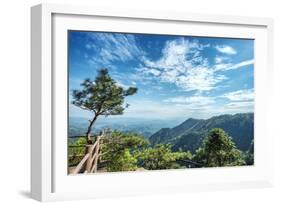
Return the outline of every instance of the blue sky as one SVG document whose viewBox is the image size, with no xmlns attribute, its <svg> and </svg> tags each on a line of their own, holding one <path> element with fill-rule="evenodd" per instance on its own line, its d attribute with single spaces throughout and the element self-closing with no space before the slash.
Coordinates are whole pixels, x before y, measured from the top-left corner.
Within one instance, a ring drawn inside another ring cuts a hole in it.
<svg viewBox="0 0 281 206">
<path fill-rule="evenodd" d="M 163 35 L 137 34 L 69 31 L 69 93 L 71 102 L 71 90 L 81 88 L 80 83 L 86 78 L 95 79 L 98 69 L 102 67 L 108 68 L 110 74 L 120 86 L 126 87 L 133 86 L 138 88 L 137 94 L 127 97 L 125 101 L 130 104 L 123 115 L 118 117 L 158 119 L 167 119 L 208 118 L 215 115 L 254 112 L 254 40 L 240 39 L 199 37 Z M 70 104 L 69 113 L 71 117 L 89 117 L 89 113 Z"/>
</svg>

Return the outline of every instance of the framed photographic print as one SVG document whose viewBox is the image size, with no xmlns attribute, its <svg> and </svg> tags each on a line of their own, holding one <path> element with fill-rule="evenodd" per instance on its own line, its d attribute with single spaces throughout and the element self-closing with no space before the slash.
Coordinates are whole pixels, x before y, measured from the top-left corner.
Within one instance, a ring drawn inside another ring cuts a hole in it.
<svg viewBox="0 0 281 206">
<path fill-rule="evenodd" d="M 31 192 L 33 198 L 41 201 L 74 199 L 171 192 L 272 186 L 272 134 L 269 129 L 269 116 L 272 69 L 272 20 L 265 18 L 241 17 L 171 13 L 153 13 L 141 11 L 128 11 L 44 4 L 32 8 L 32 144 Z"/>
</svg>

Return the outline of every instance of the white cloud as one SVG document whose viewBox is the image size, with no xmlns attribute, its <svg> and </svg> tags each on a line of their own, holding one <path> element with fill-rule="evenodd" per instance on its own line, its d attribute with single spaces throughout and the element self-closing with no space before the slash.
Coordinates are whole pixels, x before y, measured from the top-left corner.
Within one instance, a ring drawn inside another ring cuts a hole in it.
<svg viewBox="0 0 281 206">
<path fill-rule="evenodd" d="M 216 71 L 224 71 L 238 69 L 242 68 L 242 67 L 254 64 L 254 60 L 252 59 L 253 60 L 248 60 L 240 62 L 235 64 L 229 63 L 223 63 L 215 64 L 213 68 Z"/>
<path fill-rule="evenodd" d="M 214 88 L 216 84 L 226 79 L 228 79 L 223 75 L 216 75 L 210 68 L 197 66 L 198 67 L 193 67 L 188 70 L 186 74 L 182 74 L 177 77 L 175 82 L 177 86 L 181 87 L 187 91 L 199 90 L 200 91 L 206 91 L 210 90 Z"/>
<path fill-rule="evenodd" d="M 191 42 L 182 38 L 178 40 L 168 41 L 162 51 L 163 56 L 156 61 L 152 61 L 143 57 L 143 62 L 145 66 L 144 73 L 153 75 L 159 77 L 161 81 L 175 84 L 179 87 L 187 91 L 208 91 L 214 89 L 217 85 L 219 83 L 228 78 L 224 75 L 215 73 L 218 71 L 223 71 L 237 69 L 241 68 L 245 66 L 253 64 L 255 60 L 248 60 L 235 64 L 229 63 L 230 59 L 226 56 L 219 56 L 219 55 L 215 57 L 215 63 L 211 68 L 207 59 L 202 56 L 200 52 L 206 47 L 210 45 L 203 46 L 197 42 Z M 233 54 L 237 52 L 231 47 L 226 45 L 216 46 L 216 48 L 219 52 L 227 54 Z"/>
<path fill-rule="evenodd" d="M 166 99 L 164 102 L 171 105 L 175 108 L 177 112 L 181 112 L 184 114 L 188 114 L 194 116 L 199 116 L 205 118 L 221 114 L 227 114 L 225 113 L 231 114 L 249 112 L 254 112 L 254 93 L 252 88 L 247 90 L 240 90 L 233 92 L 228 93 L 221 96 L 204 96 L 200 95 L 188 96 L 179 96 Z M 227 98 L 227 102 L 223 101 L 222 102 L 223 98 Z"/>
<path fill-rule="evenodd" d="M 202 56 L 200 52 L 205 48 L 210 46 L 208 43 L 207 45 L 199 44 L 197 40 L 192 42 L 182 38 L 175 40 L 167 41 L 162 51 L 162 57 L 156 61 L 152 61 L 146 58 L 143 58 L 143 62 L 144 66 L 139 70 L 146 74 L 150 74 L 159 78 L 161 82 L 174 83 L 179 87 L 187 91 L 207 91 L 213 89 L 216 85 L 218 83 L 226 79 L 224 75 L 219 75 L 215 73 L 213 69 L 209 65 L 208 60 Z"/>
<path fill-rule="evenodd" d="M 253 100 L 249 101 L 229 101 L 224 103 L 218 100 L 222 97 L 216 96 L 218 97 L 212 96 L 214 97 L 200 96 L 194 96 L 188 97 L 180 96 L 178 97 L 170 98 L 164 101 L 164 102 L 169 104 L 173 104 L 173 108 L 178 112 L 182 112 L 179 114 L 184 114 L 192 116 L 192 117 L 207 118 L 217 115 L 224 114 L 233 114 L 240 113 L 253 112 L 254 110 L 254 102 Z"/>
<path fill-rule="evenodd" d="M 180 119 L 184 118 L 185 119 L 189 117 L 198 118 L 208 118 L 217 114 L 215 109 L 213 109 L 212 105 L 205 104 L 197 105 L 198 101 L 194 98 L 192 103 L 188 104 L 178 103 L 173 103 L 164 101 L 164 102 L 155 101 L 147 100 L 129 101 L 130 106 L 124 111 L 124 117 L 130 117 L 147 118 L 170 119 Z M 172 105 L 172 110 L 171 108 Z"/>
<path fill-rule="evenodd" d="M 165 103 L 169 105 L 178 113 L 178 116 L 183 115 L 188 117 L 189 116 L 195 118 L 207 118 L 212 116 L 216 114 L 217 108 L 216 102 L 214 97 L 196 95 L 194 96 L 189 96 L 191 97 L 185 96 L 180 96 L 166 99 L 164 101 L 164 105 Z"/>
<path fill-rule="evenodd" d="M 225 70 L 229 70 L 236 69 L 249 65 L 254 64 L 254 60 L 245 60 L 247 61 L 243 61 L 237 64 L 235 64 L 225 69 Z"/>
<path fill-rule="evenodd" d="M 148 68 L 144 67 L 142 68 L 138 68 L 136 69 L 144 73 L 145 74 L 151 74 L 155 76 L 161 75 L 159 74 L 161 73 L 158 69 L 152 68 Z"/>
<path fill-rule="evenodd" d="M 249 101 L 251 102 L 231 102 L 227 104 L 226 105 L 227 108 L 236 109 L 244 108 L 247 107 L 245 108 L 249 107 L 253 107 L 254 103 L 255 102 Z"/>
<path fill-rule="evenodd" d="M 228 68 L 232 66 L 232 64 L 230 63 L 218 63 L 220 64 L 215 64 L 213 67 L 214 70 L 217 71 L 224 71 Z"/>
<path fill-rule="evenodd" d="M 252 89 L 249 89 L 245 90 L 240 90 L 224 94 L 224 95 L 221 96 L 224 97 L 231 101 L 253 101 L 254 99 L 254 90 Z"/>
<path fill-rule="evenodd" d="M 188 105 L 192 104 L 193 106 L 197 105 L 198 106 L 206 105 L 210 104 L 215 103 L 214 99 L 213 97 L 199 96 L 191 96 L 187 97 L 183 96 L 179 96 L 177 97 L 169 98 L 163 101 L 169 103 L 183 104 Z"/>
<path fill-rule="evenodd" d="M 232 92 L 227 93 L 219 97 L 226 98 L 227 98 L 229 102 L 226 103 L 223 109 L 223 110 L 225 113 L 252 112 L 254 111 L 254 89 L 248 89 L 244 90 L 239 90 Z"/>
<path fill-rule="evenodd" d="M 149 67 L 153 68 L 168 69 L 174 69 L 174 67 L 178 67 L 181 66 L 181 68 L 191 65 L 190 64 L 186 59 L 186 56 L 192 48 L 197 47 L 196 44 L 189 44 L 189 41 L 182 38 L 180 39 L 171 41 L 167 41 L 165 46 L 162 50 L 162 55 L 163 55 L 159 60 L 154 62 L 147 59 L 144 59 L 144 64 Z"/>
<path fill-rule="evenodd" d="M 118 80 L 115 80 L 117 85 L 125 89 L 129 89 L 127 88 L 132 87 L 135 85 L 132 81 L 131 84 L 132 85 L 126 84 Z"/>
<path fill-rule="evenodd" d="M 229 58 L 224 56 L 216 56 L 215 58 L 215 62 L 216 64 L 220 64 L 228 60 L 229 60 Z"/>
<path fill-rule="evenodd" d="M 140 59 L 140 65 L 138 69 L 139 73 L 135 77 L 131 76 L 126 76 L 132 81 L 142 80 L 149 81 L 156 77 L 160 81 L 173 84 L 186 91 L 203 91 L 207 92 L 217 87 L 219 83 L 223 82 L 227 77 L 217 71 L 223 71 L 240 68 L 247 65 L 253 64 L 253 60 L 244 61 L 237 64 L 229 63 L 229 57 L 220 55 L 215 56 L 215 65 L 210 66 L 208 59 L 204 57 L 201 53 L 206 47 L 210 47 L 210 44 L 200 44 L 198 40 L 190 41 L 184 38 L 179 38 L 175 40 L 167 41 L 161 52 L 162 56 L 157 60 L 153 61 L 145 56 L 145 53 L 138 46 L 134 35 L 127 34 L 95 33 L 89 33 L 89 43 L 92 39 L 92 45 L 87 44 L 87 48 L 96 50 L 95 54 L 99 55 L 89 57 L 89 61 L 100 66 L 111 67 L 114 67 L 114 61 L 122 61 L 124 62 L 136 59 Z M 225 45 L 218 45 L 214 47 L 220 52 L 226 54 L 233 54 L 237 52 L 232 47 Z M 97 44 L 102 45 L 100 48 Z"/>
<path fill-rule="evenodd" d="M 225 54 L 232 55 L 236 54 L 237 52 L 235 49 L 230 46 L 226 45 L 217 45 L 216 44 L 215 49 L 221 53 Z"/>
<path fill-rule="evenodd" d="M 175 106 L 172 110 L 170 105 L 161 103 L 162 102 L 148 100 L 142 99 L 144 100 L 135 100 L 129 101 L 127 102 L 131 105 L 124 111 L 124 117 L 128 117 L 149 118 L 157 118 L 161 119 L 174 118 L 182 117 L 183 111 L 185 111 L 181 108 L 176 108 Z"/>
<path fill-rule="evenodd" d="M 186 91 L 209 91 L 215 88 L 217 84 L 228 78 L 222 74 L 218 74 L 215 72 L 239 68 L 251 64 L 253 60 L 246 61 L 236 64 L 224 63 L 224 61 L 228 59 L 228 57 L 218 56 L 215 59 L 215 65 L 211 67 L 209 64 L 208 60 L 201 55 L 201 51 L 205 48 L 210 46 L 210 44 L 201 44 L 197 41 L 190 41 L 183 38 L 179 38 L 175 40 L 167 41 L 162 51 L 162 57 L 155 61 L 153 61 L 147 58 L 142 50 L 138 46 L 134 35 L 127 34 L 97 33 L 89 33 L 89 43 L 85 46 L 89 49 L 94 49 L 96 56 L 89 56 L 89 62 L 107 67 L 114 67 L 113 61 L 129 61 L 135 59 L 141 59 L 141 64 L 140 69 L 142 77 L 147 76 L 145 77 L 151 76 L 159 78 L 160 81 L 174 84 Z M 220 52 L 226 54 L 233 54 L 237 52 L 232 47 L 225 45 L 217 45 L 215 48 Z M 102 47 L 96 46 L 98 45 L 102 45 Z"/>
<path fill-rule="evenodd" d="M 86 48 L 95 50 L 95 56 L 90 57 L 89 61 L 92 63 L 99 63 L 104 65 L 108 65 L 115 61 L 121 61 L 125 62 L 139 57 L 140 56 L 144 55 L 144 53 L 137 45 L 134 35 L 129 34 L 97 33 L 88 33 L 89 39 L 87 45 L 86 43 Z M 101 45 L 99 46 L 96 45 Z"/>
<path fill-rule="evenodd" d="M 229 113 L 227 114 L 243 113 L 254 112 L 254 103 L 253 101 L 250 101 L 246 102 L 230 102 L 224 105 L 224 106 L 221 111 L 222 113 L 223 114 Z"/>
</svg>

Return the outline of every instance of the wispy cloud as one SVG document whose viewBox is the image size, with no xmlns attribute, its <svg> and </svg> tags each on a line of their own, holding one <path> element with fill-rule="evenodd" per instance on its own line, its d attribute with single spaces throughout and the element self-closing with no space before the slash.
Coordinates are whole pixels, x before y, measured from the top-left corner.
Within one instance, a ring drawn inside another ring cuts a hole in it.
<svg viewBox="0 0 281 206">
<path fill-rule="evenodd" d="M 251 89 L 239 90 L 227 93 L 217 98 L 226 98 L 227 100 L 228 101 L 224 104 L 223 109 L 224 113 L 229 113 L 248 112 L 253 112 L 254 110 L 254 90 L 253 88 Z"/>
<path fill-rule="evenodd" d="M 144 100 L 132 101 L 129 102 L 130 106 L 124 111 L 124 117 L 131 117 L 148 118 L 152 118 L 150 117 L 157 118 L 161 118 L 159 119 L 166 118 L 177 118 L 181 116 L 179 114 L 183 112 L 183 108 L 175 108 L 171 109 L 171 106 L 157 101 L 148 100 L 142 99 Z"/>
<path fill-rule="evenodd" d="M 254 64 L 254 60 L 253 59 L 251 60 L 241 61 L 243 62 L 238 63 L 226 68 L 225 70 L 229 70 L 236 69 L 246 66 Z"/>
<path fill-rule="evenodd" d="M 208 44 L 200 44 L 196 41 L 191 42 L 183 38 L 175 40 L 167 41 L 162 51 L 162 57 L 156 61 L 152 61 L 146 58 L 145 57 L 143 61 L 144 65 L 140 70 L 144 73 L 156 76 L 162 81 L 175 84 L 179 87 L 187 91 L 192 91 L 196 90 L 201 91 L 207 91 L 213 89 L 217 83 L 218 83 L 228 78 L 221 74 L 216 74 L 213 69 L 209 66 L 208 60 L 201 55 L 201 51 L 205 48 L 211 46 Z"/>
<path fill-rule="evenodd" d="M 252 102 L 231 102 L 227 104 L 226 103 L 226 107 L 230 109 L 237 109 L 246 108 L 250 107 L 253 108 L 254 103 Z"/>
<path fill-rule="evenodd" d="M 167 102 L 162 102 L 147 100 L 142 100 L 140 101 L 131 101 L 129 102 L 130 104 L 129 108 L 125 110 L 124 115 L 126 117 L 134 117 L 149 118 L 153 117 L 163 119 L 172 118 L 179 119 L 183 118 L 185 119 L 189 117 L 198 118 L 208 118 L 218 113 L 218 110 L 213 109 L 214 104 L 207 104 L 195 106 L 199 102 L 195 101 L 194 102 L 189 104 L 177 103 L 172 103 L 173 106 L 171 110 L 171 103 Z M 205 112 L 208 111 L 208 113 Z"/>
<path fill-rule="evenodd" d="M 222 62 L 218 64 L 215 64 L 213 68 L 216 71 L 225 71 L 230 70 L 239 69 L 246 66 L 254 64 L 254 60 L 253 59 L 244 61 L 234 64 L 230 63 L 226 63 Z"/>
<path fill-rule="evenodd" d="M 115 80 L 117 85 L 123 88 L 128 89 L 129 87 L 133 87 L 136 83 L 134 82 L 130 82 L 130 84 L 126 84 L 122 82 L 119 80 Z"/>
<path fill-rule="evenodd" d="M 206 91 L 214 89 L 216 84 L 223 81 L 227 79 L 227 77 L 223 75 L 219 75 L 214 73 L 215 72 L 207 67 L 203 67 L 197 66 L 191 68 L 187 71 L 186 75 L 180 75 L 176 80 L 176 84 L 180 87 L 181 87 L 187 91 L 192 91 L 196 90 L 201 91 Z"/>
<path fill-rule="evenodd" d="M 216 56 L 215 58 L 215 62 L 216 64 L 220 64 L 230 59 L 228 58 L 230 57 L 220 56 Z"/>
<path fill-rule="evenodd" d="M 182 104 L 186 105 L 191 104 L 200 106 L 215 103 L 215 102 L 213 97 L 199 96 L 189 96 L 187 97 L 183 96 L 179 96 L 177 97 L 169 98 L 163 101 L 166 102 L 171 103 Z"/>
<path fill-rule="evenodd" d="M 252 70 L 254 63 L 252 41 L 238 41 L 231 39 L 163 36 L 140 34 L 111 33 L 103 32 L 77 32 L 72 38 L 72 54 L 70 74 L 70 89 L 79 88 L 84 76 L 93 78 L 97 75 L 96 68 L 107 67 L 112 78 L 122 87 L 134 86 L 138 88 L 138 94 L 126 98 L 130 107 L 125 110 L 124 117 L 140 117 L 144 118 L 159 117 L 164 119 L 173 118 L 177 119 L 190 117 L 199 118 L 206 118 L 216 115 L 227 113 L 250 112 L 254 107 L 254 89 L 244 89 L 253 87 Z M 240 79 L 240 75 L 249 75 Z M 245 68 L 250 70 L 243 74 Z M 234 72 L 227 72 L 231 70 L 238 70 Z M 74 115 L 76 110 L 72 108 Z M 243 53 L 238 52 L 243 49 Z"/>
<path fill-rule="evenodd" d="M 144 67 L 140 67 L 142 68 L 138 68 L 136 69 L 144 74 L 150 74 L 154 76 L 159 76 L 161 73 L 159 69 L 157 68 L 152 68 Z"/>
<path fill-rule="evenodd" d="M 248 90 L 242 91 L 244 90 L 238 90 L 240 91 L 231 92 L 221 96 L 203 96 L 199 95 L 189 96 L 181 96 L 169 98 L 163 102 L 174 106 L 173 107 L 177 112 L 180 111 L 184 114 L 190 115 L 194 117 L 199 116 L 205 118 L 210 117 L 215 115 L 224 114 L 226 113 L 231 114 L 247 112 L 253 112 L 254 106 L 253 91 Z M 225 98 L 228 100 L 223 100 Z"/>
<path fill-rule="evenodd" d="M 131 60 L 138 60 L 140 65 L 138 69 L 139 73 L 138 79 L 142 78 L 148 80 L 149 76 L 154 77 L 163 82 L 174 84 L 178 87 L 186 91 L 209 91 L 218 87 L 218 84 L 229 78 L 227 78 L 223 73 L 217 73 L 217 71 L 223 71 L 240 68 L 247 65 L 253 64 L 253 60 L 244 61 L 236 64 L 229 63 L 229 58 L 218 54 L 215 58 L 215 64 L 211 66 L 208 59 L 202 55 L 202 51 L 206 48 L 210 47 L 210 44 L 201 44 L 196 40 L 190 41 L 184 38 L 179 38 L 175 40 L 167 40 L 161 52 L 162 56 L 157 60 L 151 60 L 139 46 L 138 46 L 135 35 L 127 34 L 105 33 L 88 33 L 89 40 L 85 47 L 90 50 L 95 50 L 94 55 L 89 55 L 88 58 L 90 63 L 97 64 L 100 66 L 111 67 L 115 67 L 114 62 L 120 61 L 123 62 L 127 62 Z M 237 52 L 231 47 L 227 45 L 216 45 L 215 47 L 220 53 L 227 54 L 233 54 Z"/>
<path fill-rule="evenodd" d="M 235 49 L 230 46 L 226 45 L 216 45 L 215 48 L 218 52 L 225 54 L 231 55 L 235 55 L 237 52 Z"/>
<path fill-rule="evenodd" d="M 231 101 L 253 101 L 254 99 L 254 90 L 252 89 L 248 89 L 244 90 L 240 90 L 224 94 L 224 95 L 221 96 L 224 97 Z"/>
<path fill-rule="evenodd" d="M 95 56 L 90 56 L 89 61 L 93 63 L 110 64 L 115 61 L 120 61 L 124 62 L 132 60 L 144 54 L 144 53 L 137 45 L 136 40 L 134 35 L 128 34 L 103 33 L 88 33 L 88 43 L 86 44 L 86 48 L 95 51 Z"/>
</svg>

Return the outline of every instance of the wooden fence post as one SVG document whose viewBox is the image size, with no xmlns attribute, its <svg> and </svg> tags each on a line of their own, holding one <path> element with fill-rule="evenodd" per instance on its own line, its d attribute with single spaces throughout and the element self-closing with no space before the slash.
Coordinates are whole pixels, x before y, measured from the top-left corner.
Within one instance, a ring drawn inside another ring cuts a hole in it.
<svg viewBox="0 0 281 206">
<path fill-rule="evenodd" d="M 87 153 L 89 154 L 89 159 L 87 161 L 86 166 L 86 170 L 89 174 L 92 166 L 93 160 L 93 151 L 95 148 L 97 144 L 97 142 L 94 142 L 96 143 L 92 145 L 88 145 Z"/>
<path fill-rule="evenodd" d="M 94 172 L 96 173 L 98 168 L 99 152 L 100 146 L 100 137 L 98 137 L 98 141 L 99 143 L 96 148 L 96 152 L 95 150 L 96 156 L 95 162 L 94 165 L 95 163 L 95 168 Z"/>
<path fill-rule="evenodd" d="M 94 144 L 88 145 L 86 145 L 87 149 L 85 150 L 87 151 L 83 159 L 82 160 L 75 169 L 73 173 L 74 174 L 75 174 L 79 173 L 82 169 L 83 166 L 85 168 L 84 173 L 96 173 L 98 169 L 98 164 L 100 157 L 100 153 L 102 136 L 103 138 L 105 134 L 104 132 L 99 136 L 98 136 Z M 85 167 L 84 165 L 85 163 Z"/>
</svg>

